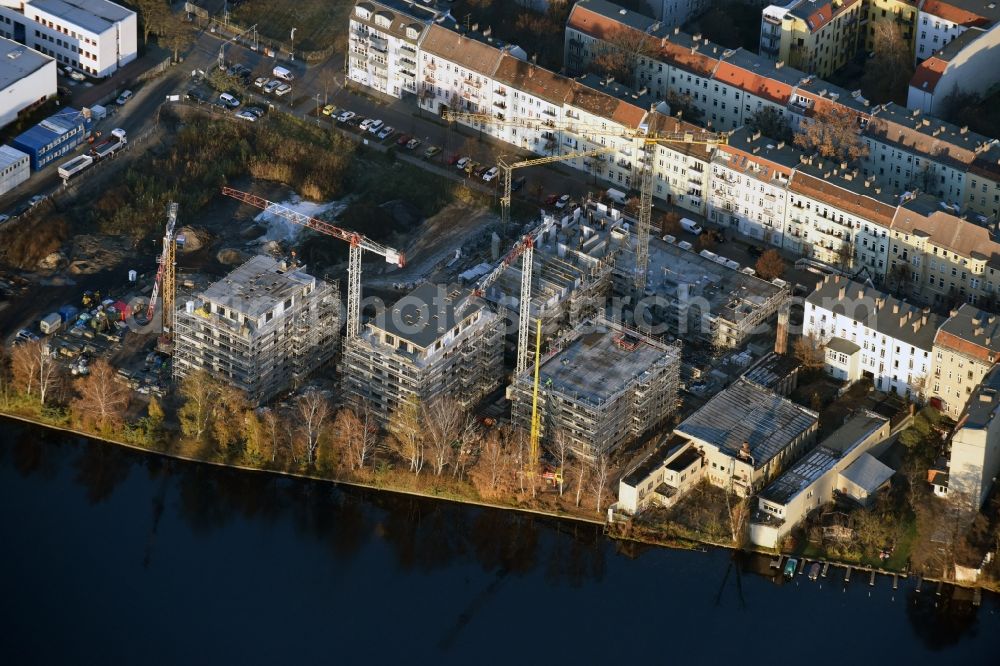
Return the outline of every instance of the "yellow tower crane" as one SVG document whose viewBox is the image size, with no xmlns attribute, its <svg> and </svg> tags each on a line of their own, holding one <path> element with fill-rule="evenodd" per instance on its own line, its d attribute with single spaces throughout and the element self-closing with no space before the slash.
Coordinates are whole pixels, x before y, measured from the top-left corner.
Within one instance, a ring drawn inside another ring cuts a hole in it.
<svg viewBox="0 0 1000 666">
<path fill-rule="evenodd" d="M 617 137 L 632 141 L 641 152 L 640 165 L 640 198 L 636 234 L 636 259 L 634 279 L 635 290 L 640 294 L 645 290 L 652 208 L 652 176 L 656 145 L 681 143 L 700 145 L 715 145 L 728 143 L 728 134 L 701 130 L 695 131 L 666 132 L 658 131 L 647 122 L 636 129 L 610 128 L 605 125 L 587 124 L 575 122 L 543 120 L 527 118 L 498 119 L 489 114 L 460 112 L 444 110 L 441 115 L 444 120 L 467 123 L 477 127 L 489 126 L 526 128 L 538 131 L 550 131 L 570 134 L 581 139 L 585 142 L 596 143 L 603 137 Z M 577 151 L 560 155 L 554 155 L 511 163 L 500 160 L 499 165 L 503 173 L 504 192 L 501 198 L 501 211 L 503 222 L 509 221 L 511 197 L 511 173 L 513 169 L 522 167 L 568 160 L 589 155 L 614 152 L 619 149 L 614 146 L 603 146 L 591 150 Z M 649 116 L 655 122 L 656 116 L 651 112 Z"/>
</svg>

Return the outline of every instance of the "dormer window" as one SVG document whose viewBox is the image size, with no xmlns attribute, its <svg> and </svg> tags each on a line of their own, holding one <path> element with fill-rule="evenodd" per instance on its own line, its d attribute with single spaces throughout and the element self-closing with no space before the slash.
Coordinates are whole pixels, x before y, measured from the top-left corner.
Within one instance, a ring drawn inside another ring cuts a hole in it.
<svg viewBox="0 0 1000 666">
<path fill-rule="evenodd" d="M 360 6 L 356 6 L 356 15 L 360 18 L 364 20 L 370 20 L 372 14 L 368 10 Z"/>
</svg>

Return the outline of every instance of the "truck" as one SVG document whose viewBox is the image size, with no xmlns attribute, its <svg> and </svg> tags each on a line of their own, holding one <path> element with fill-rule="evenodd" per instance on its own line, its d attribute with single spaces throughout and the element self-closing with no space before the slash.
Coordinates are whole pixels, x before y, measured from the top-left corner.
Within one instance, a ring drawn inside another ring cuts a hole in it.
<svg viewBox="0 0 1000 666">
<path fill-rule="evenodd" d="M 65 181 L 69 180 L 92 165 L 94 161 L 93 157 L 89 155 L 81 155 L 66 162 L 58 168 L 58 175 Z"/>
<path fill-rule="evenodd" d="M 62 322 L 62 316 L 58 313 L 52 313 L 43 317 L 39 324 L 39 329 L 43 334 L 48 335 L 58 330 L 61 326 Z"/>
<path fill-rule="evenodd" d="M 702 226 L 693 220 L 686 218 L 681 218 L 680 223 L 681 227 L 685 230 L 695 235 L 700 235 L 703 230 Z"/>
<path fill-rule="evenodd" d="M 611 188 L 606 191 L 606 195 L 608 199 L 620 205 L 625 205 L 627 198 L 627 194 L 619 190 Z"/>
<path fill-rule="evenodd" d="M 126 130 L 117 128 L 111 131 L 111 136 L 104 141 L 96 145 L 91 149 L 90 153 L 97 161 L 111 156 L 127 143 Z"/>
</svg>

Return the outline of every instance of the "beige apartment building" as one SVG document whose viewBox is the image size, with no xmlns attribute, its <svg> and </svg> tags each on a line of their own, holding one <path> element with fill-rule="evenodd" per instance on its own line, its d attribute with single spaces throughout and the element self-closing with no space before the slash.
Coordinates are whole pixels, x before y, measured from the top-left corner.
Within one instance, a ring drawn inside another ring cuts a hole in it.
<svg viewBox="0 0 1000 666">
<path fill-rule="evenodd" d="M 939 409 L 953 419 L 958 419 L 971 396 L 1000 357 L 1000 317 L 964 303 L 940 326 L 934 341 L 929 396 Z"/>
</svg>

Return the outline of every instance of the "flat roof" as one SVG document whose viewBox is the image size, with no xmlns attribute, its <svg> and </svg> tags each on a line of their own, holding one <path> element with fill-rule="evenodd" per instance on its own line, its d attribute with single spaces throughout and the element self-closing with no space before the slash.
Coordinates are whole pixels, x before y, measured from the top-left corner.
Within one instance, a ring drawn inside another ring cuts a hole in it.
<svg viewBox="0 0 1000 666">
<path fill-rule="evenodd" d="M 843 353 L 849 356 L 855 354 L 860 350 L 860 346 L 855 343 L 840 337 L 835 336 L 826 343 L 827 348 L 840 353 Z"/>
<path fill-rule="evenodd" d="M 869 493 L 874 492 L 893 476 L 894 470 L 881 462 L 869 453 L 864 452 L 850 465 L 840 473 L 843 477 L 862 488 Z"/>
<path fill-rule="evenodd" d="M 656 368 L 680 362 L 680 354 L 677 349 L 615 323 L 599 318 L 581 323 L 575 330 L 576 336 L 557 352 L 546 359 L 540 367 L 539 376 L 540 385 L 546 392 L 564 395 L 573 400 L 599 406 L 616 397 L 634 382 Z"/>
<path fill-rule="evenodd" d="M 395 302 L 384 320 L 384 326 L 371 325 L 412 344 L 422 349 L 429 349 L 437 340 L 484 308 L 484 302 L 476 298 L 471 298 L 472 290 L 455 284 L 441 285 L 425 282 Z"/>
<path fill-rule="evenodd" d="M 889 423 L 889 419 L 868 410 L 864 410 L 855 414 L 848 419 L 836 430 L 820 443 L 824 446 L 838 453 L 842 457 L 867 440 L 879 430 Z"/>
<path fill-rule="evenodd" d="M 74 130 L 85 123 L 83 113 L 71 107 L 65 107 L 60 111 L 37 124 L 16 137 L 11 141 L 18 146 L 22 146 L 34 150 L 38 150 L 51 143 L 59 137 Z"/>
<path fill-rule="evenodd" d="M 30 0 L 30 6 L 41 10 L 91 32 L 95 34 L 100 34 L 108 30 L 116 23 L 135 15 L 133 11 L 107 0 Z"/>
<path fill-rule="evenodd" d="M 819 444 L 762 490 L 759 497 L 771 502 L 784 505 L 788 503 L 822 476 L 833 469 L 840 457 L 839 453 Z"/>
<path fill-rule="evenodd" d="M 675 452 L 690 442 L 688 438 L 671 433 L 649 454 L 622 477 L 622 482 L 634 488 L 659 467 Z"/>
<path fill-rule="evenodd" d="M 680 433 L 707 443 L 733 456 L 740 451 L 744 442 L 748 442 L 755 468 L 761 468 L 802 434 L 815 427 L 818 421 L 818 414 L 742 378 L 714 396 L 706 404 L 682 422 L 675 430 Z"/>
<path fill-rule="evenodd" d="M 268 256 L 258 255 L 253 257 L 220 280 L 212 284 L 202 292 L 201 298 L 216 305 L 220 305 L 253 319 L 273 310 L 280 304 L 286 300 L 300 294 L 304 288 L 315 284 L 315 278 L 297 270 L 285 271 L 277 260 Z"/>
<path fill-rule="evenodd" d="M 28 47 L 11 40 L 0 37 L 0 87 L 0 91 L 5 90 L 18 81 L 35 72 L 53 60 L 53 59 Z"/>
<path fill-rule="evenodd" d="M 801 363 L 793 356 L 771 352 L 762 358 L 742 375 L 746 380 L 768 389 L 772 389 L 800 367 Z"/>
<path fill-rule="evenodd" d="M 27 154 L 9 145 L 0 145 L 0 170 L 20 162 L 29 158 Z"/>
</svg>

